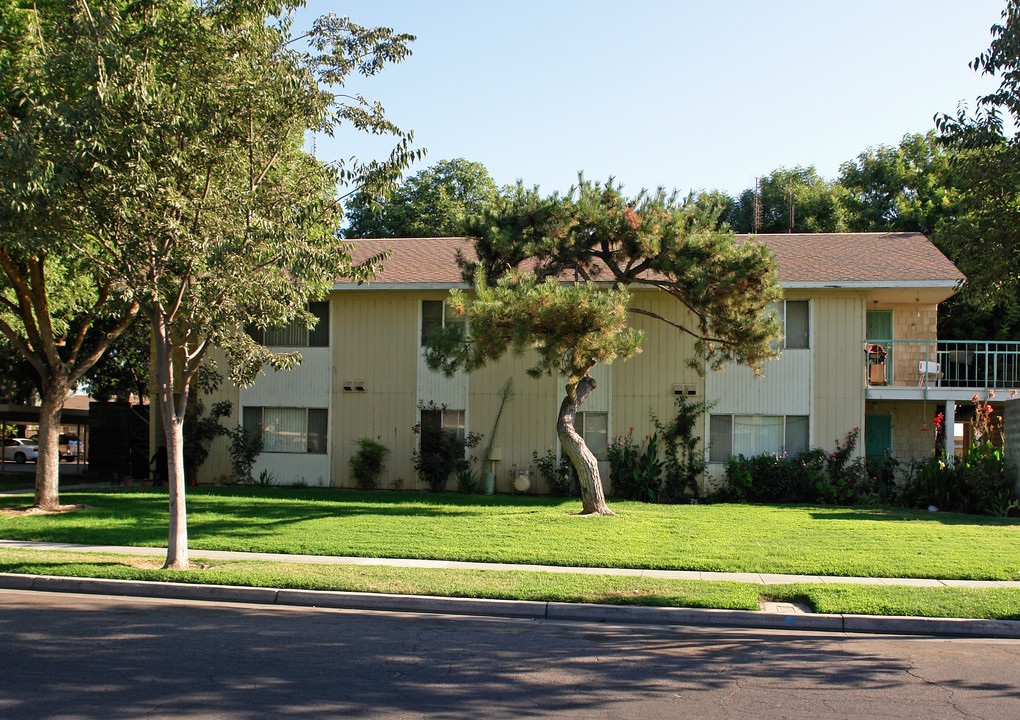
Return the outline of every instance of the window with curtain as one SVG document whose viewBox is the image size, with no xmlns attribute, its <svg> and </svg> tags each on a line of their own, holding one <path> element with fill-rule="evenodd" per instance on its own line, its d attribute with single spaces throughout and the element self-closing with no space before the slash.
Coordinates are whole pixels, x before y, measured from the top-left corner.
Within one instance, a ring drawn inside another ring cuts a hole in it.
<svg viewBox="0 0 1020 720">
<path fill-rule="evenodd" d="M 242 425 L 250 432 L 261 432 L 263 441 L 263 453 L 294 453 L 327 454 L 327 437 L 328 409 L 322 408 L 265 407 L 250 406 L 242 409 Z"/>
<path fill-rule="evenodd" d="M 248 332 L 255 341 L 267 347 L 329 347 L 329 305 L 327 301 L 309 303 L 308 309 L 316 318 L 315 326 L 308 328 L 300 319 L 294 319 L 285 327 L 260 330 L 253 328 L 249 328 Z"/>
<path fill-rule="evenodd" d="M 748 457 L 768 453 L 784 453 L 793 456 L 810 448 L 810 416 L 724 415 L 711 415 L 709 421 L 709 462 L 722 463 L 732 456 L 742 455 Z"/>
</svg>

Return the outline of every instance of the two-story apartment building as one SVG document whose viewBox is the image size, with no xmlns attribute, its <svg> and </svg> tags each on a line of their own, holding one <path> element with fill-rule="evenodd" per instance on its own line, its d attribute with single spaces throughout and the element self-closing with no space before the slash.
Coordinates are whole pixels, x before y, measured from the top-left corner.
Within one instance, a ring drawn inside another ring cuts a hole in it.
<svg viewBox="0 0 1020 720">
<path fill-rule="evenodd" d="M 649 316 L 634 315 L 633 325 L 648 332 L 643 352 L 630 360 L 594 370 L 598 386 L 583 407 L 577 425 L 594 452 L 603 458 L 607 441 L 631 429 L 639 439 L 652 430 L 650 414 L 669 419 L 678 393 L 711 404 L 700 431 L 711 477 L 719 474 L 728 455 L 822 447 L 829 450 L 853 428 L 862 428 L 862 453 L 879 454 L 889 449 L 900 460 L 930 456 L 934 448 L 930 418 L 1014 378 L 1017 350 L 993 343 L 945 343 L 936 337 L 937 307 L 965 281 L 963 275 L 923 235 L 911 233 L 759 235 L 753 241 L 767 243 L 776 258 L 784 299 L 776 307 L 785 327 L 782 354 L 766 365 L 762 379 L 741 366 L 700 374 L 685 363 L 693 355 L 692 340 Z M 225 388 L 220 394 L 234 402 L 246 426 L 262 428 L 266 447 L 255 471 L 266 469 L 282 484 L 301 480 L 311 485 L 354 486 L 347 463 L 360 437 L 374 437 L 391 451 L 379 486 L 419 487 L 411 463 L 416 438 L 411 431 L 428 403 L 439 405 L 442 425 L 458 431 L 490 434 L 499 408 L 499 389 L 509 377 L 514 383 L 515 397 L 504 409 L 494 444 L 496 491 L 509 491 L 515 473 L 530 466 L 533 451 L 558 450 L 554 424 L 564 385 L 558 378 L 528 378 L 529 358 L 511 355 L 481 371 L 447 377 L 426 368 L 422 352 L 423 339 L 434 326 L 463 321 L 448 315 L 443 303 L 451 288 L 464 287 L 455 254 L 471 251 L 470 241 L 460 238 L 356 240 L 355 258 L 366 258 L 386 249 L 392 253 L 378 279 L 364 285 L 338 281 L 327 299 L 311 308 L 322 320 L 313 332 L 300 328 L 268 333 L 263 341 L 282 350 L 300 350 L 305 360 L 295 371 L 265 374 L 249 389 Z M 675 321 L 684 322 L 686 311 L 663 292 L 632 287 L 634 305 Z M 225 447 L 216 445 L 199 478 L 210 482 L 227 470 Z M 532 473 L 532 491 L 543 492 L 544 484 Z"/>
</svg>

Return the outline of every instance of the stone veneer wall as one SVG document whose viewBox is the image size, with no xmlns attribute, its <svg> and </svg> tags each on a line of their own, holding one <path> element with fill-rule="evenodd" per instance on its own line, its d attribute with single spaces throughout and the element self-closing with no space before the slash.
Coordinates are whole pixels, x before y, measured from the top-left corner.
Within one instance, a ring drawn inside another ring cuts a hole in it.
<svg viewBox="0 0 1020 720">
<path fill-rule="evenodd" d="M 1007 475 L 1013 477 L 1015 490 L 1020 493 L 1020 397 L 1004 402 L 1004 450 Z"/>
</svg>

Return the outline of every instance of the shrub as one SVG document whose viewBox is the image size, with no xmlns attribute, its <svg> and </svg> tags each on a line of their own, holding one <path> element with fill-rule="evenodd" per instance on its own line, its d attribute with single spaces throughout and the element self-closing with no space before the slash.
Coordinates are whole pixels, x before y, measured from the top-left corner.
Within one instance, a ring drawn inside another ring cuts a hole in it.
<svg viewBox="0 0 1020 720">
<path fill-rule="evenodd" d="M 384 467 L 384 462 L 389 450 L 386 446 L 368 437 L 364 437 L 354 442 L 358 449 L 349 459 L 349 465 L 352 475 L 361 489 L 370 490 L 375 488 L 377 479 Z"/>
<path fill-rule="evenodd" d="M 235 482 L 242 484 L 253 484 L 252 470 L 257 459 L 263 450 L 263 436 L 261 427 L 254 432 L 248 430 L 239 425 L 229 432 L 230 442 L 228 450 Z"/>
<path fill-rule="evenodd" d="M 417 423 L 412 430 L 418 439 L 418 447 L 413 453 L 413 464 L 418 478 L 434 492 L 443 492 L 450 473 L 470 472 L 471 463 L 465 456 L 466 450 L 475 447 L 483 437 L 476 433 L 469 433 L 462 439 L 455 432 L 430 423 Z"/>
<path fill-rule="evenodd" d="M 661 484 L 661 474 L 665 463 L 658 458 L 658 433 L 646 436 L 644 445 L 640 447 L 632 440 L 632 427 L 627 436 L 617 436 L 607 449 L 607 458 L 610 464 L 610 477 L 614 493 L 623 499 L 638 500 L 646 502 L 655 502 L 658 497 L 658 491 Z"/>
<path fill-rule="evenodd" d="M 712 500 L 729 501 L 793 503 L 851 504 L 872 498 L 873 485 L 869 480 L 862 460 L 853 456 L 860 430 L 856 428 L 849 432 L 843 442 L 837 442 L 836 449 L 831 453 L 815 448 L 790 457 L 785 453 L 766 453 L 748 458 L 741 456 L 730 458 L 726 465 L 726 484 L 712 495 Z"/>
<path fill-rule="evenodd" d="M 552 448 L 548 448 L 544 456 L 539 456 L 536 450 L 532 452 L 532 461 L 541 476 L 545 479 L 550 495 L 560 497 L 578 497 L 580 493 L 575 471 L 568 458 L 564 455 L 558 463 Z"/>
<path fill-rule="evenodd" d="M 677 503 L 698 496 L 698 479 L 704 472 L 707 466 L 704 454 L 699 451 L 700 436 L 693 434 L 699 419 L 709 407 L 705 402 L 689 403 L 685 396 L 677 396 L 675 403 L 676 413 L 672 420 L 663 426 L 653 414 L 652 419 L 657 431 L 661 436 L 663 444 L 664 462 L 664 476 L 661 489 L 661 497 L 666 502 Z"/>
<path fill-rule="evenodd" d="M 936 456 L 910 466 L 901 501 L 908 506 L 934 506 L 942 510 L 954 512 L 1007 515 L 1019 507 L 1011 479 L 1007 476 L 1001 442 L 1002 428 L 989 403 L 975 396 L 974 440 L 965 458 L 957 459 L 952 466 Z M 999 443 L 992 443 L 993 436 L 998 436 Z"/>
</svg>

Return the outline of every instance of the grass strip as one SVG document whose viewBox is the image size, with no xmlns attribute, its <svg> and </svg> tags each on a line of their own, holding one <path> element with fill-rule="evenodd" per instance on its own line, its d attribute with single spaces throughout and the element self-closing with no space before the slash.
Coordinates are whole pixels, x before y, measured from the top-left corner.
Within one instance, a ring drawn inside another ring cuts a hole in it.
<svg viewBox="0 0 1020 720">
<path fill-rule="evenodd" d="M 616 518 L 581 518 L 570 515 L 581 507 L 578 501 L 543 497 L 347 491 L 307 488 L 198 488 L 188 488 L 189 543 L 192 548 L 321 555 L 342 555 L 580 566 L 801 574 L 805 575 L 1020 580 L 1020 520 L 917 511 L 899 508 L 714 504 L 675 506 L 613 501 Z M 109 545 L 164 546 L 167 540 L 167 495 L 153 488 L 129 488 L 103 492 L 62 492 L 61 502 L 89 505 L 85 511 L 49 516 L 0 516 L 0 538 Z M 28 504 L 28 496 L 0 497 L 0 508 Z"/>
<path fill-rule="evenodd" d="M 470 570 L 234 561 L 204 561 L 187 571 L 161 570 L 159 558 L 9 549 L 0 549 L 0 572 L 151 581 L 460 597 L 672 607 L 758 610 L 760 600 L 803 603 L 818 612 L 833 613 L 1020 620 L 1020 589 L 928 588 L 863 585 L 806 584 L 762 586 L 742 583 L 523 571 Z"/>
</svg>

